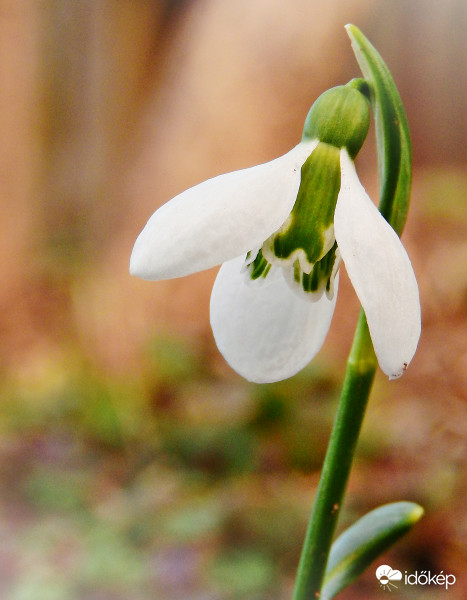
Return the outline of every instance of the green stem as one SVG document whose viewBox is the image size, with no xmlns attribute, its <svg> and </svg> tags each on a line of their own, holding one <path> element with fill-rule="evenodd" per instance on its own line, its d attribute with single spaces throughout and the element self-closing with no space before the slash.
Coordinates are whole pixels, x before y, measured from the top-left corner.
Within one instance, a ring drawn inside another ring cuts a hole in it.
<svg viewBox="0 0 467 600">
<path fill-rule="evenodd" d="M 361 427 L 377 364 L 365 316 L 361 310 L 348 362 L 341 397 L 324 463 L 312 513 L 306 535 L 298 570 L 293 597 L 293 600 L 309 600 L 319 598 L 329 554 Z"/>
</svg>

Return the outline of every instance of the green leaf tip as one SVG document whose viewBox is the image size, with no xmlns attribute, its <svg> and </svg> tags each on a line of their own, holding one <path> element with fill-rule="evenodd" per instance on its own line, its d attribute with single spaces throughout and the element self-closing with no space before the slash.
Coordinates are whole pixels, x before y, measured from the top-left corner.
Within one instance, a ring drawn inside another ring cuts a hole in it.
<svg viewBox="0 0 467 600">
<path fill-rule="evenodd" d="M 343 589 L 356 580 L 375 559 L 383 553 L 414 526 L 421 518 L 424 512 L 423 508 L 412 502 L 397 502 L 382 506 L 368 513 L 345 531 L 340 536 L 332 545 L 321 595 L 321 600 L 329 600 L 337 595 Z"/>
<path fill-rule="evenodd" d="M 350 38 L 352 47 L 358 63 L 370 89 L 370 103 L 375 117 L 378 163 L 380 198 L 379 210 L 400 236 L 405 224 L 409 205 L 412 174 L 412 153 L 410 135 L 405 110 L 394 80 L 387 66 L 379 53 L 359 29 L 355 25 L 347 24 L 345 28 Z"/>
</svg>

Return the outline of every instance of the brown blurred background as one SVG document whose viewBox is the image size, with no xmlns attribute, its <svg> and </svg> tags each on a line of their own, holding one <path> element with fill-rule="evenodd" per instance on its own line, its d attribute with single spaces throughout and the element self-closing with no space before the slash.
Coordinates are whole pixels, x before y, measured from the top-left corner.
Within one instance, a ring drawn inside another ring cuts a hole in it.
<svg viewBox="0 0 467 600">
<path fill-rule="evenodd" d="M 342 520 L 342 527 L 378 504 L 404 499 L 422 503 L 428 514 L 415 530 L 384 558 L 396 569 L 455 573 L 458 582 L 450 590 L 417 588 L 402 590 L 406 598 L 464 598 L 467 588 L 466 384 L 467 214 L 467 3 L 463 0 L 288 0 L 0 0 L 0 242 L 0 369 L 0 596 L 9 600 L 82 600 L 171 598 L 279 600 L 289 596 L 359 306 L 345 277 L 331 330 L 321 354 L 306 371 L 289 381 L 271 386 L 250 386 L 229 370 L 217 352 L 208 325 L 208 303 L 215 270 L 168 282 L 146 283 L 129 277 L 128 261 L 134 239 L 152 212 L 173 195 L 209 176 L 271 160 L 298 142 L 307 111 L 320 92 L 360 75 L 343 26 L 350 21 L 360 27 L 383 55 L 398 85 L 407 111 L 414 146 L 414 181 L 411 211 L 403 238 L 419 280 L 424 325 L 419 350 L 404 379 L 390 384 L 378 373 Z M 357 161 L 361 177 L 374 199 L 377 193 L 373 132 Z M 381 597 L 372 569 L 341 598 Z"/>
</svg>

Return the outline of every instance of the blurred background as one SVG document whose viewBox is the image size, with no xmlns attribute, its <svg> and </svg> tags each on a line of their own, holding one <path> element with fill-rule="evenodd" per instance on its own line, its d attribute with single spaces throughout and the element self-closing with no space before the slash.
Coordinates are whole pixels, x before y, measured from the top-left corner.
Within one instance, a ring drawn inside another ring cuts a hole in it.
<svg viewBox="0 0 467 600">
<path fill-rule="evenodd" d="M 173 195 L 210 176 L 267 161 L 286 152 L 300 139 L 305 116 L 317 95 L 360 74 L 343 26 L 349 21 L 359 26 L 380 51 L 392 71 L 406 107 L 414 144 L 414 180 L 411 210 L 403 238 L 419 280 L 424 325 L 418 351 L 405 377 L 391 384 L 378 372 L 339 529 L 380 504 L 400 500 L 418 501 L 427 510 L 424 520 L 341 597 L 375 599 L 382 597 L 373 571 L 383 561 L 400 570 L 454 573 L 458 580 L 452 589 L 413 587 L 397 591 L 407 598 L 466 598 L 467 585 L 466 384 L 467 214 L 467 3 L 463 0 L 140 0 L 0 0 L 0 372 L 0 597 L 9 600 L 173 600 L 280 600 L 290 598 L 297 563 L 335 410 L 358 310 L 355 295 L 343 275 L 335 317 L 323 350 L 308 368 L 287 382 L 262 386 L 250 385 L 230 370 L 215 347 L 208 321 L 208 303 L 215 270 L 168 282 L 148 283 L 129 277 L 128 262 L 133 242 L 151 213 Z M 372 131 L 357 163 L 362 180 L 376 201 L 377 190 L 374 135 Z"/>
</svg>

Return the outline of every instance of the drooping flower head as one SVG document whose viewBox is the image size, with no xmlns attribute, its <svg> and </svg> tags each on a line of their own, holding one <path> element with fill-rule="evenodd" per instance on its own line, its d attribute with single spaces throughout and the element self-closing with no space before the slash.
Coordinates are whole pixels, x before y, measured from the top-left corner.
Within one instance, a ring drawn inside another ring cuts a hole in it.
<svg viewBox="0 0 467 600">
<path fill-rule="evenodd" d="M 420 308 L 417 284 L 410 261 L 397 235 L 367 195 L 356 174 L 354 160 L 367 135 L 370 119 L 369 105 L 363 80 L 352 80 L 349 84 L 330 89 L 318 98 L 307 115 L 301 142 L 285 155 L 265 164 L 212 178 L 178 195 L 154 213 L 136 241 L 130 261 L 130 272 L 145 279 L 156 280 L 183 276 L 223 263 L 214 284 L 210 306 L 211 324 L 218 348 L 232 368 L 249 380 L 262 383 L 283 380 L 305 367 L 321 348 L 330 325 L 336 302 L 341 259 L 365 311 L 377 358 L 382 369 L 391 379 L 402 375 L 414 355 L 420 334 Z"/>
</svg>

